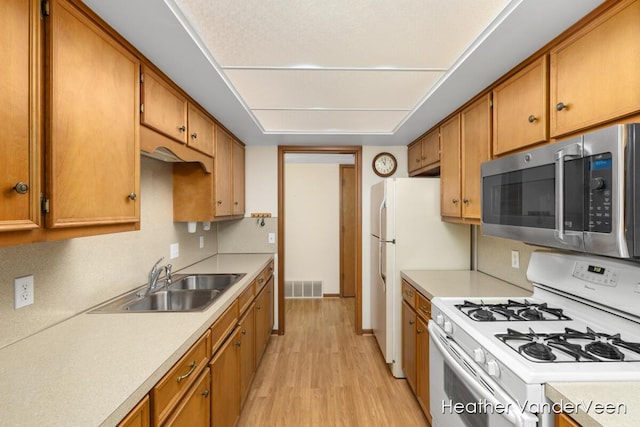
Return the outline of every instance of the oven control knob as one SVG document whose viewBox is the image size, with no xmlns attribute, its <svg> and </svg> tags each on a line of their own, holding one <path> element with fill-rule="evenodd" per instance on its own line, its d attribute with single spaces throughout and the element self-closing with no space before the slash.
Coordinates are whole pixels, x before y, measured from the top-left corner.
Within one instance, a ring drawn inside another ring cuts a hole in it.
<svg viewBox="0 0 640 427">
<path fill-rule="evenodd" d="M 452 323 L 449 321 L 445 321 L 444 324 L 444 331 L 448 334 L 452 333 L 453 329 Z"/>
<path fill-rule="evenodd" d="M 476 348 L 478 349 L 474 349 L 473 353 L 473 357 L 476 362 L 480 363 L 484 363 L 485 359 L 485 355 L 484 351 L 480 348 Z"/>
<path fill-rule="evenodd" d="M 493 376 L 494 377 L 499 377 L 500 373 L 500 368 L 496 360 L 491 360 L 487 362 L 487 368 L 489 375 Z"/>
<path fill-rule="evenodd" d="M 438 314 L 436 317 L 436 324 L 440 326 L 442 326 L 444 323 L 444 316 L 442 314 Z"/>
</svg>

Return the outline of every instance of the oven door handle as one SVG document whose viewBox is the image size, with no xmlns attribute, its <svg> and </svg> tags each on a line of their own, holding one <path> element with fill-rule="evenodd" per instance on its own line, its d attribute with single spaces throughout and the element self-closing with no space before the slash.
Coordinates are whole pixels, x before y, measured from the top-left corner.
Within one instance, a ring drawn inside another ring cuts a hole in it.
<svg viewBox="0 0 640 427">
<path fill-rule="evenodd" d="M 463 360 L 463 363 L 471 367 L 477 372 L 483 372 L 481 368 L 470 358 L 466 354 L 462 348 L 454 341 L 450 339 L 443 333 L 436 331 L 436 329 L 440 329 L 431 319 L 429 322 L 429 333 L 433 342 L 445 360 L 449 362 L 450 367 L 464 380 L 464 383 L 474 390 L 477 395 L 489 402 L 497 408 L 503 407 L 508 409 L 500 412 L 501 415 L 517 427 L 536 427 L 538 424 L 538 419 L 535 415 L 523 411 L 516 401 L 510 397 L 488 376 L 482 374 L 482 381 L 493 390 L 493 394 L 488 390 L 470 373 L 461 365 L 445 346 L 441 340 L 446 340 L 451 349 Z"/>
</svg>

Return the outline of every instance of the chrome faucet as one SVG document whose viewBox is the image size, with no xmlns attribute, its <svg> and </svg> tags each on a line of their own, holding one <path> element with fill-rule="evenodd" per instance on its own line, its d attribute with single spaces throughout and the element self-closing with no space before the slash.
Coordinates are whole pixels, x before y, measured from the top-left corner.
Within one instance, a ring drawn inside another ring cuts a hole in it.
<svg viewBox="0 0 640 427">
<path fill-rule="evenodd" d="M 171 284 L 171 275 L 172 265 L 168 264 L 165 266 L 158 267 L 159 263 L 163 261 L 164 257 L 161 257 L 153 266 L 149 272 L 148 277 L 148 286 L 147 293 L 157 290 L 158 286 L 158 281 L 163 270 L 165 273 L 165 282 L 164 286 L 167 287 Z"/>
</svg>

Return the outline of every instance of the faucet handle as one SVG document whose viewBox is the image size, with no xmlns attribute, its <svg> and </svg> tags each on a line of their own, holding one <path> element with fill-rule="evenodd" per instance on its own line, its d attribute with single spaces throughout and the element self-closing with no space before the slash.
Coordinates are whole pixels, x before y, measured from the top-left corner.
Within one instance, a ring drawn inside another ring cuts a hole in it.
<svg viewBox="0 0 640 427">
<path fill-rule="evenodd" d="M 167 287 L 171 284 L 172 280 L 171 276 L 172 272 L 172 264 L 167 264 L 165 267 L 165 286 L 167 286 Z"/>
</svg>

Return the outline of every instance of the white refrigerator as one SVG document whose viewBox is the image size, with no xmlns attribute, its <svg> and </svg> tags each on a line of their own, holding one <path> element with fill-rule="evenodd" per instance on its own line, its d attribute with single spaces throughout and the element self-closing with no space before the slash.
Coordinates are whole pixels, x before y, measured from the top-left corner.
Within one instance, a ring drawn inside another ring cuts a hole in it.
<svg viewBox="0 0 640 427">
<path fill-rule="evenodd" d="M 395 377 L 401 378 L 405 377 L 402 367 L 402 336 L 401 313 L 402 309 L 401 270 L 466 270 L 470 269 L 471 226 L 442 222 L 440 214 L 440 178 L 390 178 L 371 186 L 371 281 L 370 285 L 372 329 L 386 361 Z"/>
</svg>

